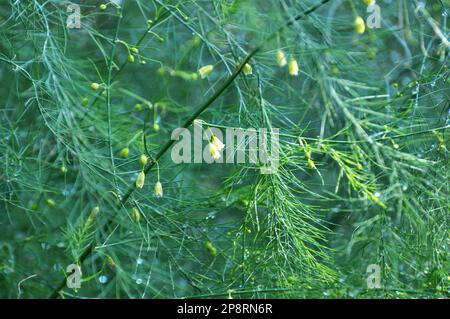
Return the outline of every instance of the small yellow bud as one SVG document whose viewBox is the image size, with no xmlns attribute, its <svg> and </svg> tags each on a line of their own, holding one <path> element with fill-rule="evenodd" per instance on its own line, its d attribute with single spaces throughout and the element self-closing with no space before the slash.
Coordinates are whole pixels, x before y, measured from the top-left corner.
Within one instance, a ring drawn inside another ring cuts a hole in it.
<svg viewBox="0 0 450 319">
<path fill-rule="evenodd" d="M 135 222 L 139 223 L 140 219 L 140 213 L 138 209 L 134 207 L 132 209 L 131 216 L 132 218 Z"/>
<path fill-rule="evenodd" d="M 158 67 L 157 74 L 161 76 L 165 74 L 165 69 L 162 67 L 160 67 L 159 69 Z"/>
<path fill-rule="evenodd" d="M 89 99 L 86 97 L 82 99 L 81 103 L 83 106 L 87 106 L 89 103 Z"/>
<path fill-rule="evenodd" d="M 214 67 L 213 65 L 207 65 L 202 67 L 197 71 L 202 79 L 206 78 L 209 74 L 213 71 Z"/>
<path fill-rule="evenodd" d="M 212 135 L 211 139 L 211 143 L 215 146 L 218 151 L 222 151 L 223 150 L 225 146 L 219 138 L 218 138 L 214 135 Z"/>
<path fill-rule="evenodd" d="M 142 109 L 142 104 L 138 103 L 136 105 L 135 103 L 134 109 L 137 111 L 141 111 Z"/>
<path fill-rule="evenodd" d="M 137 177 L 136 182 L 136 184 L 135 182 L 137 188 L 143 188 L 143 187 L 145 183 L 145 174 L 142 170 Z"/>
<path fill-rule="evenodd" d="M 135 47 L 131 48 L 130 51 L 134 54 L 138 54 L 139 53 L 139 49 Z"/>
<path fill-rule="evenodd" d="M 307 163 L 308 168 L 313 169 L 317 168 L 316 167 L 314 161 L 310 159 L 309 160 L 308 158 Z"/>
<path fill-rule="evenodd" d="M 365 31 L 365 23 L 363 19 L 359 16 L 355 18 L 354 22 L 355 32 L 358 34 L 363 34 Z"/>
<path fill-rule="evenodd" d="M 333 64 L 331 68 L 331 72 L 333 76 L 338 76 L 339 74 L 339 67 L 338 69 L 337 65 Z"/>
<path fill-rule="evenodd" d="M 294 284 L 297 280 L 298 279 L 294 276 L 289 276 L 287 279 L 288 283 L 290 284 Z"/>
<path fill-rule="evenodd" d="M 134 56 L 130 54 L 129 54 L 127 59 L 129 63 L 134 63 L 135 61 Z"/>
<path fill-rule="evenodd" d="M 289 74 L 292 76 L 298 76 L 299 72 L 299 69 L 297 61 L 294 59 L 292 59 L 289 64 Z"/>
<path fill-rule="evenodd" d="M 163 191 L 162 184 L 158 181 L 155 185 L 154 192 L 154 196 L 159 198 L 163 197 Z"/>
<path fill-rule="evenodd" d="M 216 146 L 211 142 L 209 143 L 208 144 L 208 148 L 211 158 L 215 160 L 219 159 L 221 156 L 220 152 Z"/>
<path fill-rule="evenodd" d="M 278 50 L 276 56 L 276 61 L 278 65 L 278 66 L 283 67 L 287 64 L 287 60 L 285 55 L 283 51 L 282 50 Z"/>
<path fill-rule="evenodd" d="M 99 7 L 99 8 L 101 11 L 105 11 L 107 8 L 108 7 L 104 4 L 101 4 Z"/>
<path fill-rule="evenodd" d="M 90 87 L 93 91 L 97 91 L 100 87 L 100 84 L 93 82 L 95 83 L 92 83 Z"/>
<path fill-rule="evenodd" d="M 66 174 L 68 170 L 67 169 L 64 165 L 60 167 L 60 173 L 62 174 Z"/>
<path fill-rule="evenodd" d="M 153 132 L 159 132 L 160 128 L 159 124 L 158 123 L 154 123 L 152 127 Z"/>
<path fill-rule="evenodd" d="M 311 149 L 309 145 L 306 145 L 304 149 L 304 153 L 305 157 L 307 160 L 311 160 L 311 153 L 312 153 Z"/>
<path fill-rule="evenodd" d="M 198 46 L 201 42 L 201 38 L 199 36 L 195 35 L 194 35 L 191 41 L 192 41 L 192 45 L 194 46 Z"/>
<path fill-rule="evenodd" d="M 145 166 L 147 164 L 148 158 L 146 155 L 142 154 L 139 159 L 139 163 L 143 166 Z"/>
<path fill-rule="evenodd" d="M 363 0 L 363 1 L 366 5 L 370 5 L 375 4 L 376 1 L 374 0 Z"/>
<path fill-rule="evenodd" d="M 247 75 L 251 75 L 252 73 L 252 66 L 250 64 L 246 63 L 243 68 L 243 73 Z"/>
<path fill-rule="evenodd" d="M 55 207 L 56 205 L 55 201 L 51 199 L 47 199 L 46 202 L 47 206 L 50 207 Z"/>
<path fill-rule="evenodd" d="M 205 246 L 205 247 L 208 251 L 212 257 L 218 256 L 217 255 L 217 249 L 213 246 L 211 242 L 207 241 L 209 242 L 206 242 L 204 246 Z"/>
<path fill-rule="evenodd" d="M 126 147 L 124 148 L 119 152 L 119 156 L 123 158 L 127 158 L 129 155 L 129 148 Z"/>
</svg>

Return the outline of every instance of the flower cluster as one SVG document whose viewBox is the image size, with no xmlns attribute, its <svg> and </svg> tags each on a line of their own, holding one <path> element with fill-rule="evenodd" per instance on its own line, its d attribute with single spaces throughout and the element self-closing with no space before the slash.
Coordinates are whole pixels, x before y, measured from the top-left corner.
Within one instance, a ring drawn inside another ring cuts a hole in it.
<svg viewBox="0 0 450 319">
<path fill-rule="evenodd" d="M 142 154 L 139 158 L 139 162 L 142 167 L 141 171 L 138 175 L 136 179 L 135 184 L 136 188 L 142 189 L 145 183 L 145 177 L 146 177 L 144 169 L 148 162 L 148 157 L 144 154 Z M 159 179 L 159 166 L 158 169 L 158 180 L 154 188 L 154 196 L 158 198 L 164 197 L 163 196 L 163 190 L 162 185 Z M 136 213 L 133 214 L 136 215 Z"/>
<path fill-rule="evenodd" d="M 288 69 L 289 75 L 294 76 L 298 76 L 299 74 L 299 68 L 297 60 L 292 57 L 289 62 Z M 279 67 L 283 67 L 287 65 L 287 59 L 283 51 L 282 50 L 278 50 L 276 54 L 276 62 Z"/>
<path fill-rule="evenodd" d="M 221 156 L 221 152 L 224 148 L 225 146 L 220 139 L 219 139 L 214 135 L 212 135 L 210 140 L 208 144 L 208 149 L 212 159 L 216 160 L 220 158 Z"/>
</svg>

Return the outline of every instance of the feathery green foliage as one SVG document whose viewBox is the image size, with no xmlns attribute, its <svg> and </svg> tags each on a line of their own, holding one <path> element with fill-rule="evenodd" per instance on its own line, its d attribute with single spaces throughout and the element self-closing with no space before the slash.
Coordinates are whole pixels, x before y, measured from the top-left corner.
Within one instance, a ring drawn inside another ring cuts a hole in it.
<svg viewBox="0 0 450 319">
<path fill-rule="evenodd" d="M 377 298 L 448 297 L 450 293 L 449 162 L 450 88 L 449 1 L 376 1 L 381 9 L 381 28 L 365 27 L 364 34 L 354 29 L 355 17 L 368 17 L 367 4 L 360 0 L 256 1 L 216 0 L 81 1 L 81 29 L 66 26 L 73 14 L 67 1 L 7 0 L 0 5 L 0 298 L 62 297 L 67 298 L 189 298 L 197 297 L 302 298 L 370 297 Z M 257 164 L 175 164 L 171 158 L 171 131 L 182 126 L 192 130 L 195 120 L 202 120 L 204 128 L 280 128 L 280 165 L 276 174 L 262 174 Z M 66 267 L 76 263 L 83 270 L 80 290 L 66 288 Z M 373 263 L 381 267 L 381 289 L 368 289 L 366 268 Z M 136 179 L 143 170 L 145 177 L 142 188 L 136 186 Z M 278 66 L 281 51 L 288 65 Z M 161 181 L 162 195 L 154 186 Z M 140 158 L 145 153 L 149 158 L 145 164 Z"/>
</svg>

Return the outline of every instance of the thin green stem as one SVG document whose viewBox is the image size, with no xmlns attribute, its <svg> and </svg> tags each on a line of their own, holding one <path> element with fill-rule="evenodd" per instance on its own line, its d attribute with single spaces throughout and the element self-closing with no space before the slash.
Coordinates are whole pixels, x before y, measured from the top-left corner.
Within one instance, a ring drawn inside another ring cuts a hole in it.
<svg viewBox="0 0 450 319">
<path fill-rule="evenodd" d="M 123 10 L 120 10 L 119 14 L 115 33 L 108 65 L 107 87 L 106 88 L 107 95 L 106 100 L 107 113 L 108 135 L 108 143 L 111 163 L 114 182 L 117 188 L 116 178 L 114 157 L 112 141 L 112 134 L 111 111 L 111 92 L 112 72 L 117 43 L 118 38 L 122 19 L 123 15 L 122 14 Z"/>
</svg>

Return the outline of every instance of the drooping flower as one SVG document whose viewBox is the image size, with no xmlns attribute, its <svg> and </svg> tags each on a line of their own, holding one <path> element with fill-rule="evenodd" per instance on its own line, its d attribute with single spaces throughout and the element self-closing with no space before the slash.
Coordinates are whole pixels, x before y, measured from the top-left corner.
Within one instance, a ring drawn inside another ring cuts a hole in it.
<svg viewBox="0 0 450 319">
<path fill-rule="evenodd" d="M 214 135 L 212 135 L 211 139 L 211 143 L 216 147 L 218 151 L 222 151 L 223 150 L 225 146 L 219 138 L 218 138 Z"/>
<path fill-rule="evenodd" d="M 46 202 L 47 206 L 50 207 L 55 207 L 56 205 L 55 201 L 52 199 L 47 199 Z"/>
<path fill-rule="evenodd" d="M 140 213 L 138 209 L 134 207 L 132 209 L 131 216 L 132 218 L 135 222 L 139 223 L 140 219 Z"/>
<path fill-rule="evenodd" d="M 298 76 L 299 72 L 299 69 L 297 61 L 294 59 L 292 59 L 289 64 L 289 74 L 292 76 Z"/>
<path fill-rule="evenodd" d="M 154 196 L 159 198 L 163 197 L 163 191 L 162 184 L 158 181 L 155 185 L 154 192 Z"/>
<path fill-rule="evenodd" d="M 215 160 L 219 159 L 221 157 L 220 152 L 216 146 L 211 142 L 208 143 L 208 148 L 211 158 Z"/>
<path fill-rule="evenodd" d="M 201 78 L 203 79 L 205 78 L 213 71 L 214 67 L 213 65 L 207 65 L 202 67 L 198 70 L 198 74 L 199 72 Z"/>
<path fill-rule="evenodd" d="M 355 18 L 354 22 L 355 32 L 358 34 L 363 34 L 365 31 L 365 23 L 363 19 L 359 16 Z"/>
<path fill-rule="evenodd" d="M 278 65 L 278 66 L 283 67 L 287 64 L 287 60 L 285 55 L 283 51 L 282 50 L 278 50 L 276 54 L 276 61 Z"/>
<path fill-rule="evenodd" d="M 247 75 L 251 75 L 252 73 L 252 66 L 250 64 L 246 63 L 243 68 L 243 73 Z"/>
<path fill-rule="evenodd" d="M 66 174 L 68 170 L 64 165 L 60 167 L 60 173 L 62 174 Z"/>
<path fill-rule="evenodd" d="M 126 147 L 124 148 L 119 152 L 119 156 L 123 158 L 127 158 L 129 155 L 129 148 Z"/>
<path fill-rule="evenodd" d="M 139 159 L 139 163 L 143 166 L 145 166 L 146 165 L 148 161 L 148 157 L 144 154 L 142 154 Z"/>
<path fill-rule="evenodd" d="M 94 83 L 91 84 L 90 87 L 93 91 L 97 91 L 100 87 L 100 84 L 94 82 Z"/>
<path fill-rule="evenodd" d="M 145 174 L 142 170 L 137 177 L 136 182 L 136 187 L 139 188 L 143 188 L 143 187 L 145 183 Z"/>
</svg>

